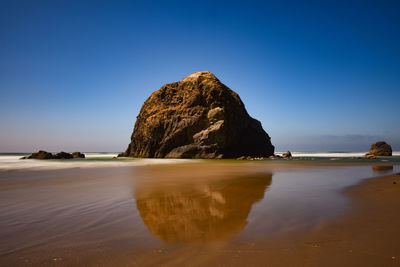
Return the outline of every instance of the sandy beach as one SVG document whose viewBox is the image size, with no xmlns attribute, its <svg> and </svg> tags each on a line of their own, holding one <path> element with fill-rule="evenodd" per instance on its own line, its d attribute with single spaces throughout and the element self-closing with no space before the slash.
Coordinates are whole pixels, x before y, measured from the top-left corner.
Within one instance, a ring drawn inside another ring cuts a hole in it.
<svg viewBox="0 0 400 267">
<path fill-rule="evenodd" d="M 150 266 L 154 265 L 169 266 L 337 266 L 379 266 L 398 263 L 399 229 L 400 215 L 396 212 L 399 195 L 400 178 L 397 166 L 382 163 L 366 164 L 327 162 L 320 163 L 272 162 L 204 161 L 202 162 L 148 165 L 141 166 L 85 167 L 62 169 L 0 171 L 0 262 L 2 266 L 37 266 L 47 264 L 61 266 Z"/>
<path fill-rule="evenodd" d="M 400 222 L 400 217 L 397 211 L 400 194 L 400 174 L 365 180 L 360 184 L 346 189 L 344 193 L 351 197 L 354 204 L 352 211 L 345 216 L 320 225 L 311 232 L 303 236 L 304 240 L 303 249 L 304 260 L 305 265 L 324 266 L 389 266 L 393 265 L 398 266 L 400 258 L 400 230 L 398 226 Z"/>
</svg>

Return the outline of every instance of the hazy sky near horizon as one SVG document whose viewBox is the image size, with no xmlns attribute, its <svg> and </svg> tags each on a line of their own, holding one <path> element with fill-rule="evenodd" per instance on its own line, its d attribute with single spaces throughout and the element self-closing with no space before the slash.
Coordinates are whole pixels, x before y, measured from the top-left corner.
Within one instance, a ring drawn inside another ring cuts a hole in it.
<svg viewBox="0 0 400 267">
<path fill-rule="evenodd" d="M 277 151 L 366 151 L 373 142 L 386 139 L 396 150 L 400 150 L 400 1 L 141 1 L 35 1 L 0 1 L 0 152 L 29 152 L 41 149 L 52 151 L 123 151 L 127 147 L 136 117 L 142 104 L 150 94 L 166 83 L 177 81 L 193 72 L 207 70 L 211 71 L 224 83 L 240 95 L 250 115 L 258 119 L 271 137 Z"/>
</svg>

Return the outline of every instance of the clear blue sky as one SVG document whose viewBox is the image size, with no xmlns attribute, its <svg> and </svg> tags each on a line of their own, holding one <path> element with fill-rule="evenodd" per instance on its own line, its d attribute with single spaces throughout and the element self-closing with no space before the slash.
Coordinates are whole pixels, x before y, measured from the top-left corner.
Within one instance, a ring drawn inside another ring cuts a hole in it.
<svg viewBox="0 0 400 267">
<path fill-rule="evenodd" d="M 136 117 L 142 104 L 151 93 L 166 83 L 178 81 L 192 72 L 210 70 L 225 84 L 239 93 L 250 115 L 261 121 L 277 150 L 308 151 L 367 151 L 371 143 L 382 139 L 391 143 L 395 150 L 400 150 L 400 1 L 181 1 L 39 1 L 1 0 L 0 8 L 0 152 L 34 151 L 40 149 L 55 151 L 123 151 L 127 147 Z"/>
</svg>

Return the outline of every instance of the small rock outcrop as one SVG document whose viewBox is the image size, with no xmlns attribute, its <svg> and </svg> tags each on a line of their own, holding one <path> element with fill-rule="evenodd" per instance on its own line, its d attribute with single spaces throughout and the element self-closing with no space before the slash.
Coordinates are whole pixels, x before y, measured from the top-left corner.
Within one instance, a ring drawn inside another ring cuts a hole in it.
<svg viewBox="0 0 400 267">
<path fill-rule="evenodd" d="M 72 159 L 73 157 L 73 155 L 69 153 L 63 152 L 64 151 L 60 152 L 54 155 L 53 156 L 54 159 Z"/>
<path fill-rule="evenodd" d="M 377 156 L 370 154 L 367 153 L 364 157 L 366 159 L 377 159 Z"/>
<path fill-rule="evenodd" d="M 371 145 L 370 151 L 366 154 L 366 157 L 370 155 L 375 156 L 392 156 L 392 148 L 390 145 L 383 141 L 381 141 Z"/>
<path fill-rule="evenodd" d="M 282 154 L 282 158 L 291 159 L 292 159 L 292 155 L 290 151 L 288 151 Z"/>
<path fill-rule="evenodd" d="M 31 155 L 26 158 L 30 159 L 51 159 L 53 158 L 53 154 L 52 153 L 41 150 L 35 153 L 32 153 Z"/>
<path fill-rule="evenodd" d="M 70 153 L 64 152 L 63 151 L 55 154 L 45 151 L 41 150 L 39 152 L 33 153 L 29 156 L 20 158 L 23 159 L 64 159 L 81 158 L 85 158 L 85 156 L 83 153 L 79 152 Z"/>
<path fill-rule="evenodd" d="M 73 158 L 85 158 L 85 154 L 84 154 L 80 152 L 73 152 L 72 154 Z"/>
<path fill-rule="evenodd" d="M 267 133 L 263 129 L 261 123 L 249 116 L 239 95 L 223 84 L 209 71 L 193 73 L 180 81 L 164 85 L 159 90 L 154 92 L 144 103 L 137 118 L 131 138 L 131 142 L 126 151 L 118 156 L 150 158 L 237 158 L 242 156 L 257 157 L 267 157 L 274 154 L 274 148 Z"/>
</svg>

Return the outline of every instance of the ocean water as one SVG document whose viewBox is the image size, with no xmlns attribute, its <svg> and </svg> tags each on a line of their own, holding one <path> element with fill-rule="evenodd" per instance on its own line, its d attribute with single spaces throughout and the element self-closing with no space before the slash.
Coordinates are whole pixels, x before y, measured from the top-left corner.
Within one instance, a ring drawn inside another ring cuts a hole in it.
<svg viewBox="0 0 400 267">
<path fill-rule="evenodd" d="M 122 158 L 115 158 L 119 153 L 110 153 L 84 153 L 86 158 L 82 159 L 52 160 L 39 160 L 31 159 L 23 160 L 20 158 L 31 154 L 27 153 L 0 153 L 0 170 L 46 169 L 54 169 L 77 168 L 86 167 L 84 168 L 103 167 L 111 167 L 134 166 L 142 166 L 146 165 L 163 164 L 182 163 L 188 160 L 180 159 L 144 159 Z"/>
<path fill-rule="evenodd" d="M 121 158 L 115 158 L 119 153 L 107 152 L 102 153 L 85 153 L 86 157 L 85 159 L 51 160 L 36 160 L 32 159 L 26 160 L 19 159 L 24 156 L 30 155 L 30 153 L 0 153 L 0 170 L 38 169 L 54 169 L 77 168 L 110 167 L 133 166 L 137 166 L 161 164 L 169 164 L 189 162 L 202 161 L 194 159 L 155 159 Z M 359 157 L 363 157 L 366 152 L 292 152 L 294 159 L 298 161 L 330 161 L 353 162 L 375 162 L 400 163 L 400 151 L 393 152 L 393 157 L 381 157 L 375 160 L 371 160 L 359 159 Z M 276 152 L 276 154 L 280 155 L 284 152 Z"/>
</svg>

